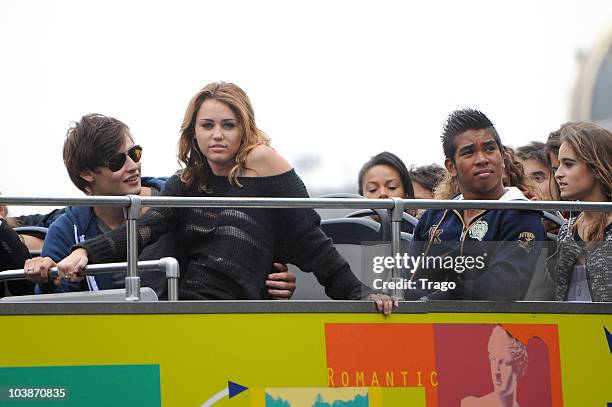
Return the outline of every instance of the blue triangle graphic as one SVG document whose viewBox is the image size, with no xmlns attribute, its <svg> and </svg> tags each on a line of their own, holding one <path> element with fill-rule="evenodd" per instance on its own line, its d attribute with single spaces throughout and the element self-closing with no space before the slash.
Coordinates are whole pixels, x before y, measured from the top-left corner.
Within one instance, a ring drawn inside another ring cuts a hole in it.
<svg viewBox="0 0 612 407">
<path fill-rule="evenodd" d="M 610 352 L 611 354 L 612 352 L 612 334 L 608 331 L 606 327 L 604 325 L 604 328 L 606 335 L 609 348 Z"/>
<path fill-rule="evenodd" d="M 235 383 L 231 381 L 228 381 L 229 397 L 230 398 L 231 398 L 243 392 L 248 389 L 248 388 L 239 384 Z"/>
</svg>

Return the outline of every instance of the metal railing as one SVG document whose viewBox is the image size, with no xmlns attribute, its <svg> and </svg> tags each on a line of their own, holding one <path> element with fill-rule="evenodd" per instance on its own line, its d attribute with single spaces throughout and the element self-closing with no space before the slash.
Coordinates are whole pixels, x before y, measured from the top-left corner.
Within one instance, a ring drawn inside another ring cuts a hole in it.
<svg viewBox="0 0 612 407">
<path fill-rule="evenodd" d="M 402 213 L 408 209 L 516 209 L 574 211 L 588 211 L 607 212 L 612 211 L 612 203 L 608 202 L 530 201 L 464 200 L 404 199 L 395 198 L 387 199 L 314 198 L 267 198 L 171 197 L 167 196 L 149 197 L 142 197 L 135 195 L 118 197 L 103 196 L 70 198 L 9 197 L 0 196 L 0 205 L 75 206 L 102 206 L 123 207 L 127 223 L 127 255 L 126 300 L 133 301 L 140 301 L 140 280 L 138 276 L 138 252 L 134 249 L 137 245 L 137 230 L 136 221 L 140 216 L 142 206 L 151 207 L 196 207 L 277 208 L 362 209 L 388 209 L 392 228 L 391 256 L 400 255 Z M 391 274 L 393 279 L 400 279 L 399 270 L 394 266 Z M 391 295 L 402 299 L 402 290 L 395 290 Z"/>
<path fill-rule="evenodd" d="M 178 281 L 180 276 L 179 265 L 177 260 L 171 257 L 165 257 L 158 260 L 140 261 L 137 262 L 137 269 L 144 272 L 149 271 L 157 271 L 165 273 L 167 279 L 168 289 L 168 301 L 178 301 Z M 96 264 L 87 265 L 83 270 L 83 275 L 94 275 L 110 273 L 125 272 L 128 266 L 127 262 L 120 262 L 116 263 Z M 14 270 L 7 270 L 0 273 L 0 281 L 22 280 L 26 278 L 25 273 L 23 269 L 18 269 Z M 50 278 L 56 278 L 59 274 L 57 267 L 50 268 Z M 140 300 L 140 295 L 136 299 L 126 296 L 126 300 Z"/>
</svg>

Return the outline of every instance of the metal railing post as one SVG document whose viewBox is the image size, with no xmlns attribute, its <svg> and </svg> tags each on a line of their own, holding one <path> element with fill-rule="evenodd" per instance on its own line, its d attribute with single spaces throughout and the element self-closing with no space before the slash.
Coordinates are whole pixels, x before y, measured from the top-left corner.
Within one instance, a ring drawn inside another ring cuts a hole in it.
<svg viewBox="0 0 612 407">
<path fill-rule="evenodd" d="M 161 269 L 165 271 L 168 287 L 168 301 L 178 301 L 178 280 L 180 276 L 179 265 L 178 261 L 174 258 L 170 257 L 164 257 L 159 260 L 159 265 Z"/>
<path fill-rule="evenodd" d="M 402 199 L 393 197 L 394 207 L 389 210 L 391 222 L 391 254 L 396 260 L 392 269 L 392 274 L 391 278 L 393 282 L 397 283 L 401 282 L 402 277 L 399 269 L 397 265 L 397 259 L 402 256 L 401 249 L 401 226 L 404 210 L 404 203 Z M 396 284 L 395 288 L 390 293 L 393 298 L 404 300 L 404 290 L 397 287 L 400 284 Z"/>
<path fill-rule="evenodd" d="M 131 202 L 129 207 L 125 209 L 125 213 L 127 221 L 127 275 L 125 279 L 126 301 L 140 301 L 140 278 L 138 275 L 138 243 L 137 226 L 136 222 L 140 217 L 141 210 L 142 206 L 140 197 L 136 195 L 127 195 Z"/>
</svg>

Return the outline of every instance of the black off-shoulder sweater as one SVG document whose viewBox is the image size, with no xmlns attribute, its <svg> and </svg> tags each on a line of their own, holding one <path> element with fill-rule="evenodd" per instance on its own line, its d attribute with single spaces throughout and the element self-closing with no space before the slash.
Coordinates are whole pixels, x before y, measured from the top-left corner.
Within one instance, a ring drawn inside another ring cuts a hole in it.
<svg viewBox="0 0 612 407">
<path fill-rule="evenodd" d="M 320 229 L 320 217 L 313 209 L 216 208 L 151 208 L 143 218 L 138 221 L 138 250 L 155 241 L 160 235 L 169 230 L 179 231 L 182 266 L 179 293 L 180 299 L 240 299 L 255 300 L 265 298 L 267 290 L 265 284 L 273 262 L 291 263 L 297 265 L 301 270 L 314 273 L 330 298 L 337 299 L 361 299 L 368 295 L 369 290 L 356 279 L 348 264 L 334 248 L 331 241 Z M 168 180 L 161 195 L 188 197 L 309 197 L 306 188 L 293 169 L 280 175 L 267 177 L 242 177 L 238 179 L 242 187 L 231 185 L 226 177 L 210 176 L 208 183 L 211 193 L 200 192 L 195 186 L 188 187 L 175 175 Z M 91 263 L 120 261 L 126 258 L 126 232 L 125 226 L 74 247 L 85 247 Z"/>
<path fill-rule="evenodd" d="M 13 229 L 9 227 L 7 223 L 4 219 L 0 218 L 0 271 L 23 268 L 25 261 L 31 257 L 28 249 L 20 239 L 18 234 Z M 16 280 L 5 282 L 9 290 L 13 295 L 29 295 L 34 293 L 34 284 L 26 280 Z M 5 290 L 4 283 L 0 283 L 0 297 L 4 296 Z"/>
</svg>

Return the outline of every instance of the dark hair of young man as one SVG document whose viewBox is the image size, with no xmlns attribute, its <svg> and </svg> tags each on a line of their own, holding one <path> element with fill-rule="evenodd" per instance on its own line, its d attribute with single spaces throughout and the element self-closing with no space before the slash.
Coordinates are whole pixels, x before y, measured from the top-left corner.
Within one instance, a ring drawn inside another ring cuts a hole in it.
<svg viewBox="0 0 612 407">
<path fill-rule="evenodd" d="M 443 178 L 447 171 L 442 167 L 436 164 L 431 164 L 417 167 L 415 166 L 411 166 L 408 171 L 411 178 L 413 182 L 416 182 L 433 193 L 434 188 L 438 185 Z"/>
<path fill-rule="evenodd" d="M 126 135 L 131 138 L 128 126 L 117 119 L 99 114 L 89 114 L 82 117 L 80 121 L 75 123 L 68 129 L 63 148 L 63 159 L 70 178 L 77 188 L 88 194 L 89 183 L 82 178 L 80 174 L 86 171 L 93 171 L 106 164 L 111 157 L 117 153 L 123 144 Z"/>
<path fill-rule="evenodd" d="M 443 132 L 441 139 L 445 158 L 450 159 L 454 164 L 456 149 L 456 145 L 454 141 L 456 136 L 469 130 L 478 130 L 485 129 L 490 132 L 497 144 L 500 151 L 503 152 L 503 146 L 499 136 L 491 121 L 487 117 L 484 113 L 474 109 L 461 109 L 453 112 L 449 115 L 443 127 Z"/>
<path fill-rule="evenodd" d="M 535 160 L 539 162 L 544 166 L 549 167 L 549 166 L 545 151 L 545 143 L 534 141 L 526 145 L 516 148 L 515 153 L 518 158 L 524 161 L 531 160 Z"/>
<path fill-rule="evenodd" d="M 410 175 L 403 161 L 398 157 L 392 153 L 385 151 L 374 156 L 367 162 L 363 166 L 359 172 L 358 179 L 358 190 L 360 195 L 363 195 L 363 191 L 362 184 L 365 173 L 371 168 L 378 165 L 385 165 L 395 169 L 399 173 L 401 182 L 408 199 L 414 198 L 414 192 Z"/>
</svg>

